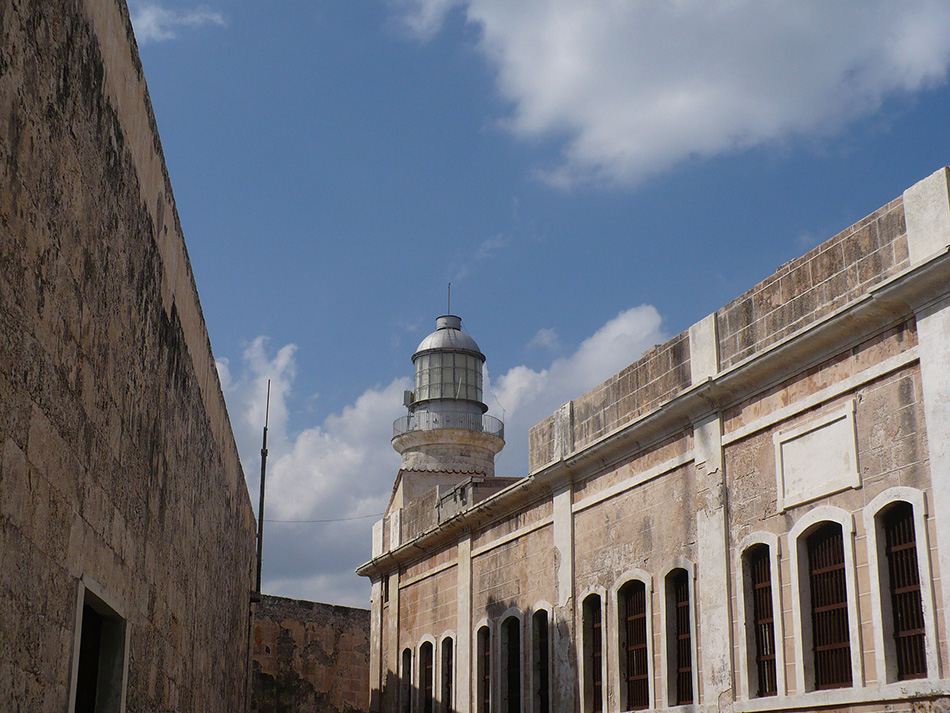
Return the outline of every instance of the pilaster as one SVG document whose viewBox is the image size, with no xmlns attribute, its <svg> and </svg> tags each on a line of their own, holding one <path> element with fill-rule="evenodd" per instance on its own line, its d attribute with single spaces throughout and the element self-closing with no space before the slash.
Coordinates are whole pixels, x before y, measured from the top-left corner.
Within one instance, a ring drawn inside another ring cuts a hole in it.
<svg viewBox="0 0 950 713">
<path fill-rule="evenodd" d="M 383 653 L 381 649 L 382 603 L 382 587 L 381 580 L 372 582 L 371 591 L 370 644 L 369 678 L 370 708 L 371 713 L 379 713 L 381 704 L 382 678 L 381 664 Z M 377 528 L 374 527 L 374 535 Z"/>
<path fill-rule="evenodd" d="M 386 664 L 386 713 L 395 713 L 401 684 L 399 677 L 400 672 L 399 661 L 400 650 L 399 627 L 400 596 L 399 591 L 399 574 L 398 569 L 389 575 L 388 633 L 387 638 L 389 645 L 389 650 L 384 653 Z"/>
<path fill-rule="evenodd" d="M 469 713 L 472 709 L 472 688 L 474 679 L 472 663 L 472 590 L 471 535 L 467 533 L 458 541 L 457 589 L 458 603 L 457 601 L 456 650 L 457 664 L 454 668 L 456 674 L 455 697 L 455 713 Z"/>
<path fill-rule="evenodd" d="M 920 367 L 931 477 L 933 514 L 936 532 L 936 557 L 941 593 L 937 606 L 942 611 L 945 629 L 950 608 L 950 367 L 950 298 L 945 294 L 919 308 L 916 315 Z M 909 258 L 914 267 L 937 254 L 947 250 L 950 245 L 950 170 L 942 168 L 905 191 L 903 196 Z M 946 661 L 942 661 L 944 670 L 946 676 Z"/>
<path fill-rule="evenodd" d="M 699 488 L 706 498 L 696 513 L 698 548 L 697 556 L 698 600 L 695 604 L 700 620 L 700 645 L 702 702 L 708 705 L 717 703 L 723 693 L 733 700 L 732 639 L 729 567 L 725 477 L 723 462 L 721 412 L 714 411 L 694 422 L 694 452 Z M 689 329 L 691 382 L 697 385 L 715 376 L 719 370 L 718 332 L 716 315 L 712 313 Z"/>
<path fill-rule="evenodd" d="M 553 495 L 553 533 L 555 553 L 555 573 L 557 588 L 557 600 L 554 608 L 553 635 L 554 652 L 553 663 L 553 692 L 552 709 L 556 711 L 575 711 L 575 696 L 577 684 L 574 626 L 575 617 L 574 608 L 574 538 L 571 485 L 567 485 Z"/>
<path fill-rule="evenodd" d="M 941 584 L 941 597 L 936 606 L 942 610 L 945 629 L 950 608 L 950 367 L 950 298 L 945 298 L 940 302 L 929 306 L 917 314 L 918 346 L 930 467 L 932 494 L 932 511 L 935 521 L 938 574 Z M 946 661 L 943 661 L 944 675 L 946 675 Z"/>
</svg>

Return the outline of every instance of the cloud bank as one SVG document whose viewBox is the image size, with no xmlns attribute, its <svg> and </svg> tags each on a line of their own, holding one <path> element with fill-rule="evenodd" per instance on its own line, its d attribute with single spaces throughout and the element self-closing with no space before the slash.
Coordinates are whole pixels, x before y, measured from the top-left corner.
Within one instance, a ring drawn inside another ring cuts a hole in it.
<svg viewBox="0 0 950 713">
<path fill-rule="evenodd" d="M 134 3 L 131 8 L 131 19 L 137 42 L 143 44 L 176 39 L 181 30 L 209 25 L 225 26 L 226 22 L 222 13 L 201 7 L 181 11 L 168 9 L 157 3 Z"/>
<path fill-rule="evenodd" d="M 877 111 L 888 96 L 900 97 L 945 82 L 950 58 L 950 4 L 934 2 L 892 2 L 888 0 L 803 0 L 791 3 L 744 0 L 649 2 L 626 0 L 524 0 L 399 0 L 400 16 L 407 29 L 423 40 L 437 33 L 453 9 L 479 30 L 479 48 L 496 72 L 497 89 L 512 105 L 512 113 L 501 121 L 516 136 L 527 139 L 555 138 L 563 141 L 561 162 L 538 173 L 551 184 L 567 187 L 581 183 L 630 185 L 694 158 L 707 158 L 804 135 L 826 136 L 841 130 L 848 122 Z"/>
<path fill-rule="evenodd" d="M 259 486 L 261 436 L 265 409 L 267 378 L 271 379 L 269 450 L 265 515 L 264 589 L 267 593 L 362 607 L 368 606 L 369 582 L 353 574 L 355 567 L 370 558 L 372 524 L 386 507 L 400 459 L 390 446 L 392 422 L 403 413 L 402 392 L 411 386 L 409 376 L 366 390 L 351 404 L 324 419 L 322 423 L 299 429 L 290 426 L 303 417 L 290 412 L 287 403 L 296 373 L 296 348 L 292 343 L 274 351 L 263 336 L 247 345 L 236 373 L 227 359 L 218 360 L 218 369 L 252 497 L 256 505 Z M 652 306 L 640 306 L 620 313 L 587 338 L 571 355 L 553 361 L 547 368 L 537 370 L 518 365 L 497 377 L 491 390 L 505 409 L 507 444 L 498 461 L 498 475 L 526 476 L 528 429 L 565 401 L 577 396 L 638 358 L 645 349 L 665 339 L 659 314 Z M 490 392 L 486 397 L 493 413 L 501 414 Z"/>
</svg>

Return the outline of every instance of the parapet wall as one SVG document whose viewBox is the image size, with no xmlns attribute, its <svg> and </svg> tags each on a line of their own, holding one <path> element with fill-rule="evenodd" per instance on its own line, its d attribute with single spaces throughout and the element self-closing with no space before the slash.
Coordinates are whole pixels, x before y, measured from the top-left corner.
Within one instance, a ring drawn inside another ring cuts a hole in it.
<svg viewBox="0 0 950 713">
<path fill-rule="evenodd" d="M 910 266 L 904 212 L 904 200 L 901 196 L 802 256 L 782 265 L 775 273 L 710 316 L 711 337 L 718 357 L 711 371 L 691 361 L 690 329 L 647 351 L 638 361 L 573 401 L 532 428 L 529 434 L 529 472 L 533 473 L 567 453 L 574 452 L 656 410 L 687 389 L 719 371 L 725 371 L 757 355 L 785 339 L 858 300 L 876 286 Z"/>
<path fill-rule="evenodd" d="M 874 286 L 909 266 L 903 199 L 897 198 L 862 220 L 803 255 L 781 266 L 774 274 L 716 312 L 719 336 L 720 368 L 726 369 L 852 302 Z"/>
</svg>

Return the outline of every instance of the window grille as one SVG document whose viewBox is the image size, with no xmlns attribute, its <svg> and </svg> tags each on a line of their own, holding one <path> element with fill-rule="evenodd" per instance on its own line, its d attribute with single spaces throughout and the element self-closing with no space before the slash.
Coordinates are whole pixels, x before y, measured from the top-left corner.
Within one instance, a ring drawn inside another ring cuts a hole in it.
<svg viewBox="0 0 950 713">
<path fill-rule="evenodd" d="M 585 599 L 583 610 L 585 622 L 585 642 L 587 671 L 585 677 L 588 683 L 589 703 L 587 710 L 593 713 L 600 713 L 604 710 L 603 701 L 603 675 L 602 671 L 603 647 L 601 604 L 600 595 L 590 595 Z"/>
<path fill-rule="evenodd" d="M 776 663 L 770 553 L 768 546 L 763 544 L 752 548 L 747 557 L 747 564 L 750 578 L 755 649 L 755 662 L 757 678 L 757 686 L 756 695 L 761 697 L 777 695 Z"/>
<path fill-rule="evenodd" d="M 534 655 L 535 665 L 535 702 L 534 713 L 550 713 L 549 644 L 548 614 L 546 610 L 538 610 L 533 616 Z"/>
<path fill-rule="evenodd" d="M 477 636 L 478 649 L 477 672 L 477 691 L 478 695 L 477 704 L 479 713 L 490 713 L 491 697 L 491 657 L 490 646 L 491 642 L 490 631 L 486 625 L 479 629 Z"/>
<path fill-rule="evenodd" d="M 521 658 L 520 621 L 515 617 L 510 617 L 504 622 L 503 629 L 505 652 L 504 664 L 505 668 L 505 709 L 506 713 L 521 713 Z"/>
<path fill-rule="evenodd" d="M 412 653 L 411 649 L 407 648 L 403 650 L 402 661 L 402 678 L 400 682 L 400 709 L 401 713 L 411 713 L 412 709 L 411 683 L 412 671 Z"/>
<path fill-rule="evenodd" d="M 422 693 L 422 713 L 434 713 L 434 688 L 433 661 L 434 657 L 433 646 L 430 642 L 425 642 L 420 649 L 420 689 Z"/>
<path fill-rule="evenodd" d="M 852 682 L 850 637 L 846 579 L 842 529 L 840 525 L 828 522 L 807 539 L 813 637 L 815 684 L 816 689 L 827 689 L 849 686 Z"/>
<path fill-rule="evenodd" d="M 692 649 L 690 623 L 689 573 L 682 569 L 673 571 L 668 579 L 668 586 L 672 589 L 674 609 L 673 613 L 675 638 L 675 696 L 677 705 L 689 704 L 693 702 L 692 670 Z"/>
<path fill-rule="evenodd" d="M 453 698 L 454 690 L 454 657 L 453 640 L 450 638 L 445 638 L 442 643 L 441 674 L 441 701 L 443 713 L 452 713 L 454 710 L 454 702 Z"/>
<path fill-rule="evenodd" d="M 926 677 L 925 634 L 917 556 L 917 550 L 912 505 L 902 502 L 890 508 L 883 517 L 883 526 L 890 588 L 893 628 L 898 680 Z"/>
<path fill-rule="evenodd" d="M 649 707 L 649 675 L 647 635 L 646 592 L 644 582 L 634 581 L 625 585 L 620 591 L 621 629 L 622 637 L 621 652 L 624 657 L 625 668 L 623 674 L 626 695 L 625 710 L 641 710 Z"/>
</svg>

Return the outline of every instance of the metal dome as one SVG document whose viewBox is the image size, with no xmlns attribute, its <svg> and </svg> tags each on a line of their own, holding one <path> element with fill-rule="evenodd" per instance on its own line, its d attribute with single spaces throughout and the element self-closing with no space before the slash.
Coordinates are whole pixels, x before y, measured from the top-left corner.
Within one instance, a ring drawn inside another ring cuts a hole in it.
<svg viewBox="0 0 950 713">
<path fill-rule="evenodd" d="M 422 340 L 419 345 L 414 356 L 422 352 L 432 350 L 469 351 L 483 356 L 477 344 L 472 337 L 461 330 L 461 318 L 454 315 L 444 315 L 437 318 L 437 329 Z"/>
</svg>

